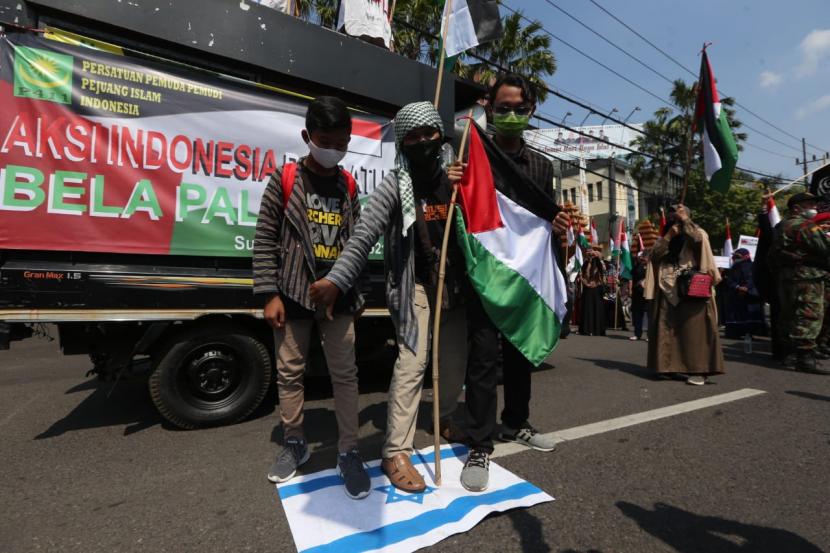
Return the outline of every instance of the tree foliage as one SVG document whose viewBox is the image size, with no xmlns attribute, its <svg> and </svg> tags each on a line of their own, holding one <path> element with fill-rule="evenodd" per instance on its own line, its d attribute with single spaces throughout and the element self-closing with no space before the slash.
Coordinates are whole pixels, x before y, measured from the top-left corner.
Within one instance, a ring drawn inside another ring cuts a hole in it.
<svg viewBox="0 0 830 553">
<path fill-rule="evenodd" d="M 543 32 L 543 26 L 537 21 L 522 26 L 522 12 L 516 12 L 502 18 L 503 34 L 500 39 L 474 48 L 473 53 L 513 72 L 527 76 L 535 86 L 540 103 L 544 102 L 548 95 L 545 84 L 545 78 L 556 72 L 556 60 L 550 49 L 551 37 Z M 500 71 L 491 65 L 469 56 L 465 56 L 455 70 L 460 76 L 480 83 L 489 84 L 495 80 Z"/>
</svg>

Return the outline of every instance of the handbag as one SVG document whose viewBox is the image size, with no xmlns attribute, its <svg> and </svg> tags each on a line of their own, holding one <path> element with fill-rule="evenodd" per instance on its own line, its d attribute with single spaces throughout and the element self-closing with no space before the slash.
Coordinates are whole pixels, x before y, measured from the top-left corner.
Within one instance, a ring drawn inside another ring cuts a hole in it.
<svg viewBox="0 0 830 553">
<path fill-rule="evenodd" d="M 678 294 L 681 299 L 692 301 L 708 301 L 712 296 L 713 277 L 709 274 L 695 269 L 687 269 L 679 273 L 677 277 L 677 284 Z"/>
</svg>

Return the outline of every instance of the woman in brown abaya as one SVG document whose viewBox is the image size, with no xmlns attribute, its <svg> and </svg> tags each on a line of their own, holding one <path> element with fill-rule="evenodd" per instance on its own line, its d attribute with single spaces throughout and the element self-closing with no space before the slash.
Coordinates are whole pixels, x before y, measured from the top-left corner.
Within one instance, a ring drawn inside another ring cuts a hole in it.
<svg viewBox="0 0 830 553">
<path fill-rule="evenodd" d="M 693 222 L 686 208 L 681 205 L 671 210 L 663 235 L 654 245 L 645 286 L 646 299 L 652 299 L 649 333 L 648 368 L 660 374 L 686 374 L 688 384 L 704 385 L 708 376 L 725 372 L 717 325 L 717 311 L 714 291 L 708 300 L 681 298 L 678 286 L 678 277 L 682 272 L 691 269 L 711 275 L 713 288 L 721 279 L 715 263 L 707 233 Z"/>
</svg>

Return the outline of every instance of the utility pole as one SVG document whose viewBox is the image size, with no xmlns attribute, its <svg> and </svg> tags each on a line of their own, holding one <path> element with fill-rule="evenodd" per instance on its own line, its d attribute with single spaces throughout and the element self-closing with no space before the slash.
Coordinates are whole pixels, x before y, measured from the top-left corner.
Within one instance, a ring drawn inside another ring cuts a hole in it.
<svg viewBox="0 0 830 553">
<path fill-rule="evenodd" d="M 616 171 L 615 159 L 613 155 L 608 158 L 608 165 L 609 185 L 608 189 L 609 205 L 609 223 L 616 219 L 617 207 L 617 194 Z"/>
<path fill-rule="evenodd" d="M 803 136 L 802 141 L 803 164 L 803 174 L 805 174 L 806 175 L 808 171 L 807 166 L 806 139 Z M 807 186 L 807 180 L 805 176 L 805 186 Z"/>
</svg>

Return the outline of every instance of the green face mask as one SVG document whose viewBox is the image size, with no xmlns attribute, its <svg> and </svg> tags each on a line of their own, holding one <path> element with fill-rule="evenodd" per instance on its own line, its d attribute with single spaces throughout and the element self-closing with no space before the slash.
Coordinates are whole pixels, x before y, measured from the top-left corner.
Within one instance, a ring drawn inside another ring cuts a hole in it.
<svg viewBox="0 0 830 553">
<path fill-rule="evenodd" d="M 529 124 L 529 115 L 518 115 L 512 111 L 506 114 L 494 114 L 493 119 L 493 124 L 497 133 L 507 137 L 519 137 Z"/>
</svg>

